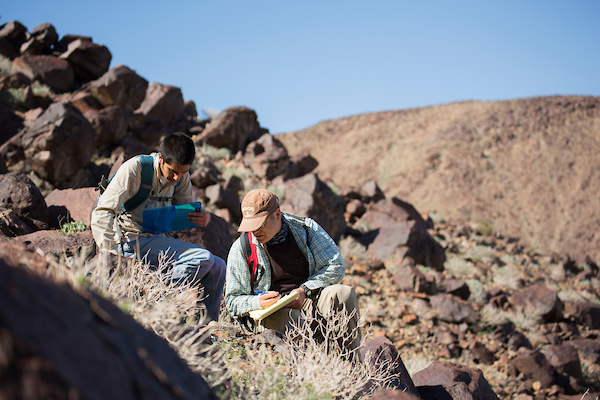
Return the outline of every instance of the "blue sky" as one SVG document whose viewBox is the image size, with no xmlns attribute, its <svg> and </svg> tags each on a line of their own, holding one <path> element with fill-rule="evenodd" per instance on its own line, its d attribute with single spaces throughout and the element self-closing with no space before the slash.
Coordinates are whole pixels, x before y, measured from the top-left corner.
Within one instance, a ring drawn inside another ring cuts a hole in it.
<svg viewBox="0 0 600 400">
<path fill-rule="evenodd" d="M 185 100 L 194 100 L 199 112 L 210 109 L 220 111 L 232 106 L 245 106 L 256 110 L 261 125 L 274 133 L 289 132 L 312 126 L 320 121 L 369 112 L 422 107 L 466 100 L 500 100 L 547 95 L 600 95 L 600 1 L 423 1 L 284 1 L 259 0 L 253 1 L 127 1 L 5 0 L 0 8 L 0 24 L 17 19 L 30 30 L 46 21 L 54 25 L 59 35 L 74 34 L 92 36 L 94 42 L 106 45 L 112 53 L 112 65 L 125 64 L 149 81 L 181 87 Z"/>
</svg>

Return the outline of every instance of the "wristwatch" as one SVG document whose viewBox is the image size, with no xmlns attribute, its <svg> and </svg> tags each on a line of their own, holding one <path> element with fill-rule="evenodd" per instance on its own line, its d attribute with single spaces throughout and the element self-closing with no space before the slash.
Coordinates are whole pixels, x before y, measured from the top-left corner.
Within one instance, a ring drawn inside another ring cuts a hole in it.
<svg viewBox="0 0 600 400">
<path fill-rule="evenodd" d="M 311 289 L 310 289 L 304 284 L 303 283 L 300 287 L 304 289 L 306 297 L 308 298 L 312 298 L 315 293 L 316 295 L 317 290 Z"/>
</svg>

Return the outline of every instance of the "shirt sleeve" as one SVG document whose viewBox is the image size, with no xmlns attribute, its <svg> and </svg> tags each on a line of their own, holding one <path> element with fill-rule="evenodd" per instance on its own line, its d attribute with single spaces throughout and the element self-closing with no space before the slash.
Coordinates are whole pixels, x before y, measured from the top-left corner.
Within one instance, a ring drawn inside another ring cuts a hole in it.
<svg viewBox="0 0 600 400">
<path fill-rule="evenodd" d="M 114 224 L 116 215 L 120 208 L 129 198 L 133 197 L 139 188 L 141 180 L 141 161 L 137 158 L 123 164 L 114 175 L 103 194 L 99 198 L 96 208 L 92 211 L 91 222 L 92 233 L 97 244 L 100 249 L 113 250 L 117 250 L 117 244 L 115 240 Z"/>
<path fill-rule="evenodd" d="M 343 258 L 339 249 L 335 242 L 323 228 L 315 221 L 306 217 L 305 222 L 306 228 L 308 249 L 313 254 L 315 265 L 315 271 L 304 284 L 310 289 L 315 289 L 328 286 L 339 283 L 343 278 L 345 274 L 345 264 Z"/>
<path fill-rule="evenodd" d="M 257 295 L 252 294 L 252 290 L 250 283 L 250 272 L 244 256 L 239 237 L 233 244 L 229 252 L 227 262 L 225 301 L 228 311 L 234 316 L 242 316 L 250 311 L 260 309 L 260 303 Z"/>
</svg>

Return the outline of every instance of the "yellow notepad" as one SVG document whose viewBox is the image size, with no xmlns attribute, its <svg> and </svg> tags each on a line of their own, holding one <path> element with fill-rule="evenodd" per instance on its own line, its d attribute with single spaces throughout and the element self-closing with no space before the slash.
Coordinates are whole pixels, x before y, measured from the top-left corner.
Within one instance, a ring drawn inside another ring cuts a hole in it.
<svg viewBox="0 0 600 400">
<path fill-rule="evenodd" d="M 261 320 L 279 310 L 297 298 L 298 298 L 298 292 L 294 291 L 283 297 L 279 299 L 276 303 L 265 309 L 254 310 L 249 313 L 250 317 L 256 320 Z"/>
</svg>

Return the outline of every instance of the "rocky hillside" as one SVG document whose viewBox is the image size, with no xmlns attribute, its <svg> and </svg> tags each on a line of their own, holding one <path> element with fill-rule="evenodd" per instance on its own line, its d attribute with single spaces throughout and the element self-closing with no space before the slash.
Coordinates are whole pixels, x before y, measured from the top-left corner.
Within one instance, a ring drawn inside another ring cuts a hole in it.
<svg viewBox="0 0 600 400">
<path fill-rule="evenodd" d="M 258 124 L 256 112 L 245 107 L 231 107 L 209 121 L 198 119 L 193 101 L 184 101 L 180 88 L 149 82 L 125 65 L 110 68 L 110 51 L 87 37 L 66 35 L 59 39 L 53 26 L 46 23 L 30 31 L 16 21 L 0 26 L 0 243 L 0 266 L 5 277 L 23 276 L 13 270 L 24 266 L 47 275 L 47 264 L 61 256 L 70 266 L 83 262 L 90 271 L 96 271 L 95 247 L 89 230 L 66 235 L 59 230 L 72 220 L 88 224 L 97 182 L 127 158 L 154 150 L 162 137 L 177 130 L 188 134 L 197 145 L 198 155 L 190 170 L 196 196 L 213 215 L 210 226 L 177 232 L 177 236 L 226 258 L 240 220 L 240 197 L 251 188 L 266 187 L 280 194 L 282 210 L 315 218 L 339 244 L 347 264 L 346 283 L 356 288 L 368 327 L 377 335 L 371 345 L 402 374 L 394 386 L 396 398 L 509 399 L 581 399 L 586 390 L 600 391 L 600 273 L 597 263 L 597 214 L 593 206 L 598 193 L 598 111 L 595 98 L 556 97 L 493 103 L 461 103 L 422 109 L 364 115 L 321 123 L 305 132 L 273 136 Z M 63 354 L 46 354 L 29 339 L 43 336 L 44 326 L 11 311 L 22 292 L 34 289 L 12 290 L 10 285 L 0 300 L 0 328 L 10 340 L 0 342 L 2 354 L 16 353 L 0 371 L 21 363 L 20 357 L 52 363 Z M 78 374 L 60 368 L 52 373 L 66 392 Z M 21 305 L 57 316 L 69 307 L 34 307 L 40 301 L 34 296 Z M 225 318 L 215 331 L 234 332 L 236 340 L 251 340 Z M 149 365 L 143 353 L 122 352 L 136 365 Z M 42 286 L 38 278 L 18 280 L 23 288 Z M 18 373 L 9 386 L 13 392 L 27 376 Z M 27 252 L 42 258 L 32 267 L 21 253 Z M 32 371 L 36 380 L 44 380 L 44 369 Z M 103 363 L 102 351 L 94 355 Z M 114 318 L 123 318 L 114 307 Z M 173 389 L 168 379 L 163 386 Z"/>
<path fill-rule="evenodd" d="M 415 205 L 419 210 L 452 220 L 486 224 L 504 235 L 516 237 L 537 251 L 544 253 L 568 254 L 574 257 L 587 254 L 594 259 L 600 258 L 600 236 L 596 232 L 600 222 L 597 201 L 600 196 L 600 98 L 567 96 L 534 98 L 495 102 L 463 102 L 424 108 L 366 114 L 322 122 L 307 129 L 277 136 L 292 155 L 308 151 L 320 163 L 316 170 L 321 179 L 343 187 L 361 184 L 374 179 L 387 195 L 401 198 Z"/>
</svg>

